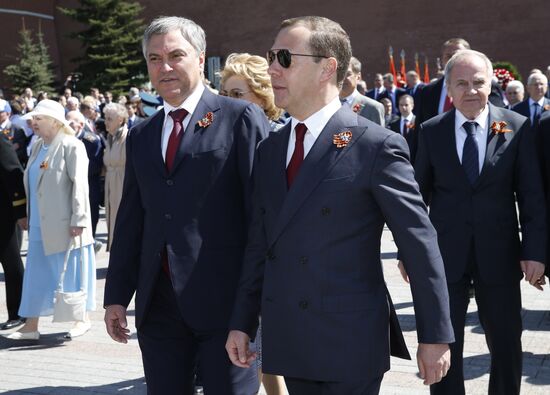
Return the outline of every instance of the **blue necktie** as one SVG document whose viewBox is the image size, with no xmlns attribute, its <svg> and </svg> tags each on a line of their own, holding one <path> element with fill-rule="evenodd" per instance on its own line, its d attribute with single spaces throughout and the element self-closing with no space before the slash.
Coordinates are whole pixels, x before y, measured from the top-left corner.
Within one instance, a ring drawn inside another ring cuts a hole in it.
<svg viewBox="0 0 550 395">
<path fill-rule="evenodd" d="M 538 102 L 534 102 L 533 105 L 534 109 L 532 122 L 533 126 L 537 125 L 541 114 L 541 107 Z"/>
<path fill-rule="evenodd" d="M 472 186 L 477 179 L 479 175 L 479 154 L 477 142 L 475 138 L 475 134 L 477 123 L 475 122 L 466 122 L 462 125 L 467 134 L 463 149 L 462 158 L 462 165 L 469 181 Z"/>
</svg>

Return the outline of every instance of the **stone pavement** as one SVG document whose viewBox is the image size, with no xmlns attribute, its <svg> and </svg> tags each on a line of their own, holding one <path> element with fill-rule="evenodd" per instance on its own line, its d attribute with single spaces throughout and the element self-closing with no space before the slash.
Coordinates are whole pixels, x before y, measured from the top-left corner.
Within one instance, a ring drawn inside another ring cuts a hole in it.
<svg viewBox="0 0 550 395">
<path fill-rule="evenodd" d="M 70 341 L 63 340 L 63 334 L 70 328 L 64 324 L 53 324 L 48 316 L 40 322 L 41 340 L 17 342 L 0 337 L 0 393 L 17 395 L 24 394 L 81 395 L 88 394 L 114 394 L 141 395 L 146 394 L 146 390 L 138 345 L 134 330 L 128 345 L 115 344 L 106 334 L 103 322 L 102 299 L 108 256 L 104 247 L 97 257 L 97 298 L 98 310 L 90 315 L 94 325 L 88 334 Z M 524 360 L 522 394 L 550 394 L 550 298 L 550 290 L 547 285 L 544 293 L 522 283 L 524 328 L 523 338 Z M 473 299 L 468 312 L 465 352 L 466 394 L 486 394 L 488 385 L 489 357 L 482 330 L 477 319 L 475 302 Z M 401 279 L 395 264 L 396 249 L 390 232 L 385 230 L 382 244 L 382 256 L 387 281 L 412 355 L 416 352 L 416 337 L 414 315 L 409 287 Z M 417 369 L 415 361 L 407 361 L 392 358 L 392 370 L 385 375 L 380 394 L 429 394 L 428 390 L 416 375 Z M 3 273 L 0 267 L 0 322 L 6 320 L 4 281 Z M 100 239 L 105 240 L 105 222 L 101 220 L 98 229 Z M 129 324 L 132 329 L 134 324 L 133 316 L 129 316 Z M 129 314 L 133 315 L 133 306 L 129 306 Z M 345 364 L 345 356 L 340 356 Z"/>
</svg>

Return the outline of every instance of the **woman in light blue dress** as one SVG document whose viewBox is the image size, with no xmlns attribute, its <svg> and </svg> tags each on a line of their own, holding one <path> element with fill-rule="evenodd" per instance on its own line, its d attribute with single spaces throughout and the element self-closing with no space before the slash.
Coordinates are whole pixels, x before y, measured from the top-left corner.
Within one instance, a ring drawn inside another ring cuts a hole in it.
<svg viewBox="0 0 550 395">
<path fill-rule="evenodd" d="M 32 120 L 33 131 L 41 138 L 34 145 L 25 174 L 25 186 L 28 198 L 27 202 L 29 243 L 19 316 L 27 318 L 25 325 L 7 337 L 16 340 L 37 340 L 40 336 L 38 329 L 39 317 L 53 315 L 54 296 L 64 264 L 66 250 L 70 250 L 63 286 L 65 292 L 79 291 L 82 285 L 87 294 L 86 311 L 95 310 L 95 293 L 96 269 L 91 230 L 91 221 L 87 182 L 88 159 L 84 145 L 74 135 L 74 131 L 68 124 L 64 117 L 65 113 L 63 108 L 59 103 L 49 100 L 42 100 L 27 117 Z M 68 337 L 80 336 L 90 329 L 90 320 L 77 321 L 68 333 Z M 85 267 L 85 275 L 81 273 L 81 262 Z M 85 284 L 80 283 L 86 278 Z"/>
</svg>

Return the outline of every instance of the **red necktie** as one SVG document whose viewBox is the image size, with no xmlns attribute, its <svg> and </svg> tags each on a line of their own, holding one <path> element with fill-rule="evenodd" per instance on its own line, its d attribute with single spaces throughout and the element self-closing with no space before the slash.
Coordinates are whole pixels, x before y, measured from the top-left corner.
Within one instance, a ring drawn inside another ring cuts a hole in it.
<svg viewBox="0 0 550 395">
<path fill-rule="evenodd" d="M 303 145 L 305 134 L 307 131 L 306 125 L 302 123 L 298 123 L 295 128 L 296 138 L 294 150 L 290 161 L 287 167 L 287 182 L 288 188 L 290 188 L 296 176 L 303 161 L 304 157 L 304 145 Z"/>
<path fill-rule="evenodd" d="M 443 112 L 446 112 L 452 109 L 454 106 L 452 102 L 452 98 L 451 98 L 447 95 L 445 99 L 443 110 Z"/>
<path fill-rule="evenodd" d="M 167 170 L 170 171 L 172 168 L 176 154 L 178 150 L 183 134 L 183 130 L 182 121 L 189 113 L 184 108 L 172 111 L 169 114 L 173 121 L 173 126 L 168 142 L 165 158 L 165 162 Z"/>
<path fill-rule="evenodd" d="M 174 161 L 183 133 L 182 121 L 188 114 L 187 110 L 183 109 L 179 109 L 170 112 L 169 115 L 173 121 L 173 127 L 167 144 L 165 163 L 166 167 L 169 172 L 171 171 Z M 166 245 L 162 254 L 162 268 L 166 274 L 170 277 L 170 271 L 168 263 L 168 259 Z"/>
</svg>

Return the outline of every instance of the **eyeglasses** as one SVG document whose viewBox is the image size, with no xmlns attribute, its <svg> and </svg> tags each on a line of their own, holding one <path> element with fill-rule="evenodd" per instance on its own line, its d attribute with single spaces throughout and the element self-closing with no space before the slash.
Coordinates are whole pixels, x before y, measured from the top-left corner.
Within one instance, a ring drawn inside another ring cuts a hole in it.
<svg viewBox="0 0 550 395">
<path fill-rule="evenodd" d="M 270 67 L 275 60 L 276 57 L 279 64 L 284 68 L 288 68 L 291 64 L 291 60 L 292 56 L 299 56 L 321 58 L 329 58 L 326 56 L 322 55 L 302 54 L 292 53 L 287 49 L 280 49 L 276 50 L 268 50 L 266 57 Z"/>
<path fill-rule="evenodd" d="M 233 89 L 229 91 L 223 90 L 219 91 L 219 95 L 223 96 L 227 96 L 233 98 L 239 98 L 237 99 L 243 98 L 245 94 L 252 92 L 250 91 L 243 91 L 235 89 Z"/>
</svg>

